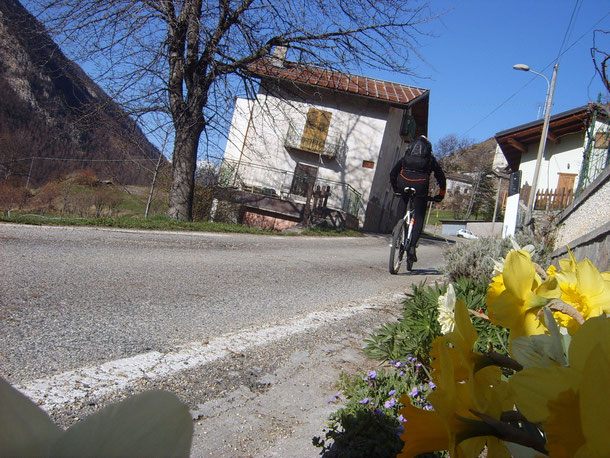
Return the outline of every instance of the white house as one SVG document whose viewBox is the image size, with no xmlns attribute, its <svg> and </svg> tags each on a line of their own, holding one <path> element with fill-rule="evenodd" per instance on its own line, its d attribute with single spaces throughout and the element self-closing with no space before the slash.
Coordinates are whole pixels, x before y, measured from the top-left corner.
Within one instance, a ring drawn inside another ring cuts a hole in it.
<svg viewBox="0 0 610 458">
<path fill-rule="evenodd" d="M 279 218 L 282 214 L 296 222 L 297 218 L 279 203 L 303 206 L 308 189 L 312 186 L 330 190 L 326 206 L 342 213 L 367 231 L 388 231 L 395 216 L 390 214 L 395 202 L 389 182 L 389 171 L 413 136 L 427 133 L 429 90 L 310 66 L 299 65 L 285 60 L 280 54 L 258 61 L 250 67 L 251 73 L 262 81 L 255 98 L 237 98 L 223 162 L 224 169 L 231 171 L 228 181 L 233 187 L 265 196 L 269 204 L 260 212 Z"/>
<path fill-rule="evenodd" d="M 537 185 L 535 192 L 556 197 L 538 199 L 536 208 L 541 208 L 550 202 L 556 210 L 570 205 L 573 196 L 586 187 L 603 169 L 607 163 L 609 126 L 606 111 L 597 104 L 590 104 L 551 116 L 544 157 L 541 162 Z M 532 186 L 543 123 L 542 119 L 497 133 L 495 137 L 512 171 L 521 170 L 521 185 L 527 187 Z"/>
</svg>

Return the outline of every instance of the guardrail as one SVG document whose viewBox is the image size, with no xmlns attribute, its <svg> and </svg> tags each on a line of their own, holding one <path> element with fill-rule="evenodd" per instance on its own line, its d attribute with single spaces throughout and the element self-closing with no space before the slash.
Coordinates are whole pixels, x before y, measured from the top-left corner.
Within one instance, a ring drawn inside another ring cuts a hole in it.
<svg viewBox="0 0 610 458">
<path fill-rule="evenodd" d="M 293 172 L 242 161 L 223 159 L 219 175 L 218 186 L 228 188 L 234 188 L 246 191 L 254 192 L 269 196 L 300 203 L 305 203 L 307 184 L 313 182 L 314 190 L 318 185 L 322 189 L 330 188 L 330 193 L 327 200 L 327 208 L 343 211 L 357 218 L 361 202 L 361 194 L 347 183 L 304 175 L 297 175 Z"/>
</svg>

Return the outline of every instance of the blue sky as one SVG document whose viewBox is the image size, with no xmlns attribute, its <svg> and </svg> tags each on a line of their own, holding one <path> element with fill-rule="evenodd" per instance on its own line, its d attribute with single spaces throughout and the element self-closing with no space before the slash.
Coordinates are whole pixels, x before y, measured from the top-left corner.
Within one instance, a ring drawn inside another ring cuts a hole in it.
<svg viewBox="0 0 610 458">
<path fill-rule="evenodd" d="M 610 2 L 603 0 L 438 0 L 431 3 L 434 12 L 449 10 L 437 20 L 428 24 L 425 30 L 432 35 L 423 37 L 419 49 L 426 62 L 415 62 L 414 71 L 423 78 L 415 79 L 388 74 L 368 75 L 430 89 L 429 137 L 433 143 L 447 134 L 455 134 L 479 142 L 491 137 L 498 132 L 537 119 L 539 107 L 543 107 L 547 90 L 547 83 L 541 76 L 512 69 L 513 64 L 524 63 L 551 80 L 554 63 L 562 48 L 551 115 L 596 101 L 599 93 L 605 94 L 601 79 L 595 72 L 590 52 L 593 42 L 593 29 L 610 30 Z M 610 35 L 597 33 L 596 45 L 610 54 Z M 572 27 L 568 27 L 574 11 Z"/>
</svg>

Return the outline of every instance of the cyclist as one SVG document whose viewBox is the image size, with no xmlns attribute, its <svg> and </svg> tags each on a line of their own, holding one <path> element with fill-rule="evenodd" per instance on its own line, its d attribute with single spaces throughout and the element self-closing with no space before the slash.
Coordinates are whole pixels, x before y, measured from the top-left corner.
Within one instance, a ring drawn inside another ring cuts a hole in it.
<svg viewBox="0 0 610 458">
<path fill-rule="evenodd" d="M 415 215 L 412 237 L 412 242 L 408 253 L 415 263 L 417 260 L 415 248 L 423 228 L 427 206 L 430 176 L 432 171 L 440 189 L 439 194 L 434 197 L 434 201 L 438 202 L 442 201 L 446 192 L 446 177 L 441 167 L 432 154 L 432 146 L 426 136 L 421 135 L 408 144 L 403 158 L 396 163 L 390 172 L 390 182 L 396 195 L 400 194 L 401 198 L 398 208 L 399 215 L 404 215 L 407 203 L 407 197 L 404 192 L 405 187 L 415 188 L 416 194 L 414 205 Z"/>
</svg>

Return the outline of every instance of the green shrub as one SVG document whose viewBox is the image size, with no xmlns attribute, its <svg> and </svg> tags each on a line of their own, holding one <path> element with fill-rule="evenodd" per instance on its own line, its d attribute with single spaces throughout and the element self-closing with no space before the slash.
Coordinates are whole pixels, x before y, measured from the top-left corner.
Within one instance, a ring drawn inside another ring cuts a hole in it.
<svg viewBox="0 0 610 458">
<path fill-rule="evenodd" d="M 367 339 L 365 341 L 366 346 L 364 352 L 370 357 L 379 361 L 400 360 L 407 355 L 412 355 L 425 365 L 429 365 L 429 354 L 433 340 L 440 334 L 441 330 L 438 320 L 438 297 L 445 293 L 446 287 L 435 282 L 434 286 L 412 285 L 412 292 L 406 295 L 401 319 L 396 323 L 388 323 L 384 325 Z"/>
<path fill-rule="evenodd" d="M 408 294 L 404 302 L 401 319 L 397 322 L 385 324 L 366 340 L 364 351 L 369 357 L 383 362 L 391 360 L 402 360 L 408 355 L 412 355 L 427 368 L 430 363 L 430 352 L 434 339 L 441 335 L 441 327 L 438 321 L 438 298 L 447 292 L 447 285 L 440 285 L 436 282 L 433 286 L 417 285 L 412 285 L 412 292 Z M 485 299 L 488 285 L 466 277 L 462 277 L 453 282 L 457 299 L 462 300 L 470 310 L 487 314 L 487 307 Z M 476 344 L 476 349 L 485 353 L 491 344 L 496 348 L 507 348 L 508 333 L 504 328 L 498 327 L 482 318 L 473 315 L 472 320 L 479 334 L 479 338 Z"/>
<path fill-rule="evenodd" d="M 469 277 L 478 282 L 487 284 L 491 282 L 494 268 L 494 260 L 502 260 L 513 247 L 511 239 L 500 239 L 489 237 L 482 237 L 477 239 L 454 244 L 445 249 L 443 253 L 444 263 L 440 270 L 450 282 L 462 277 Z M 545 266 L 549 264 L 549 255 L 552 248 L 545 245 L 543 240 L 538 239 L 530 230 L 516 232 L 514 239 L 519 246 L 533 245 L 535 250 L 532 257 L 533 261 Z"/>
</svg>

